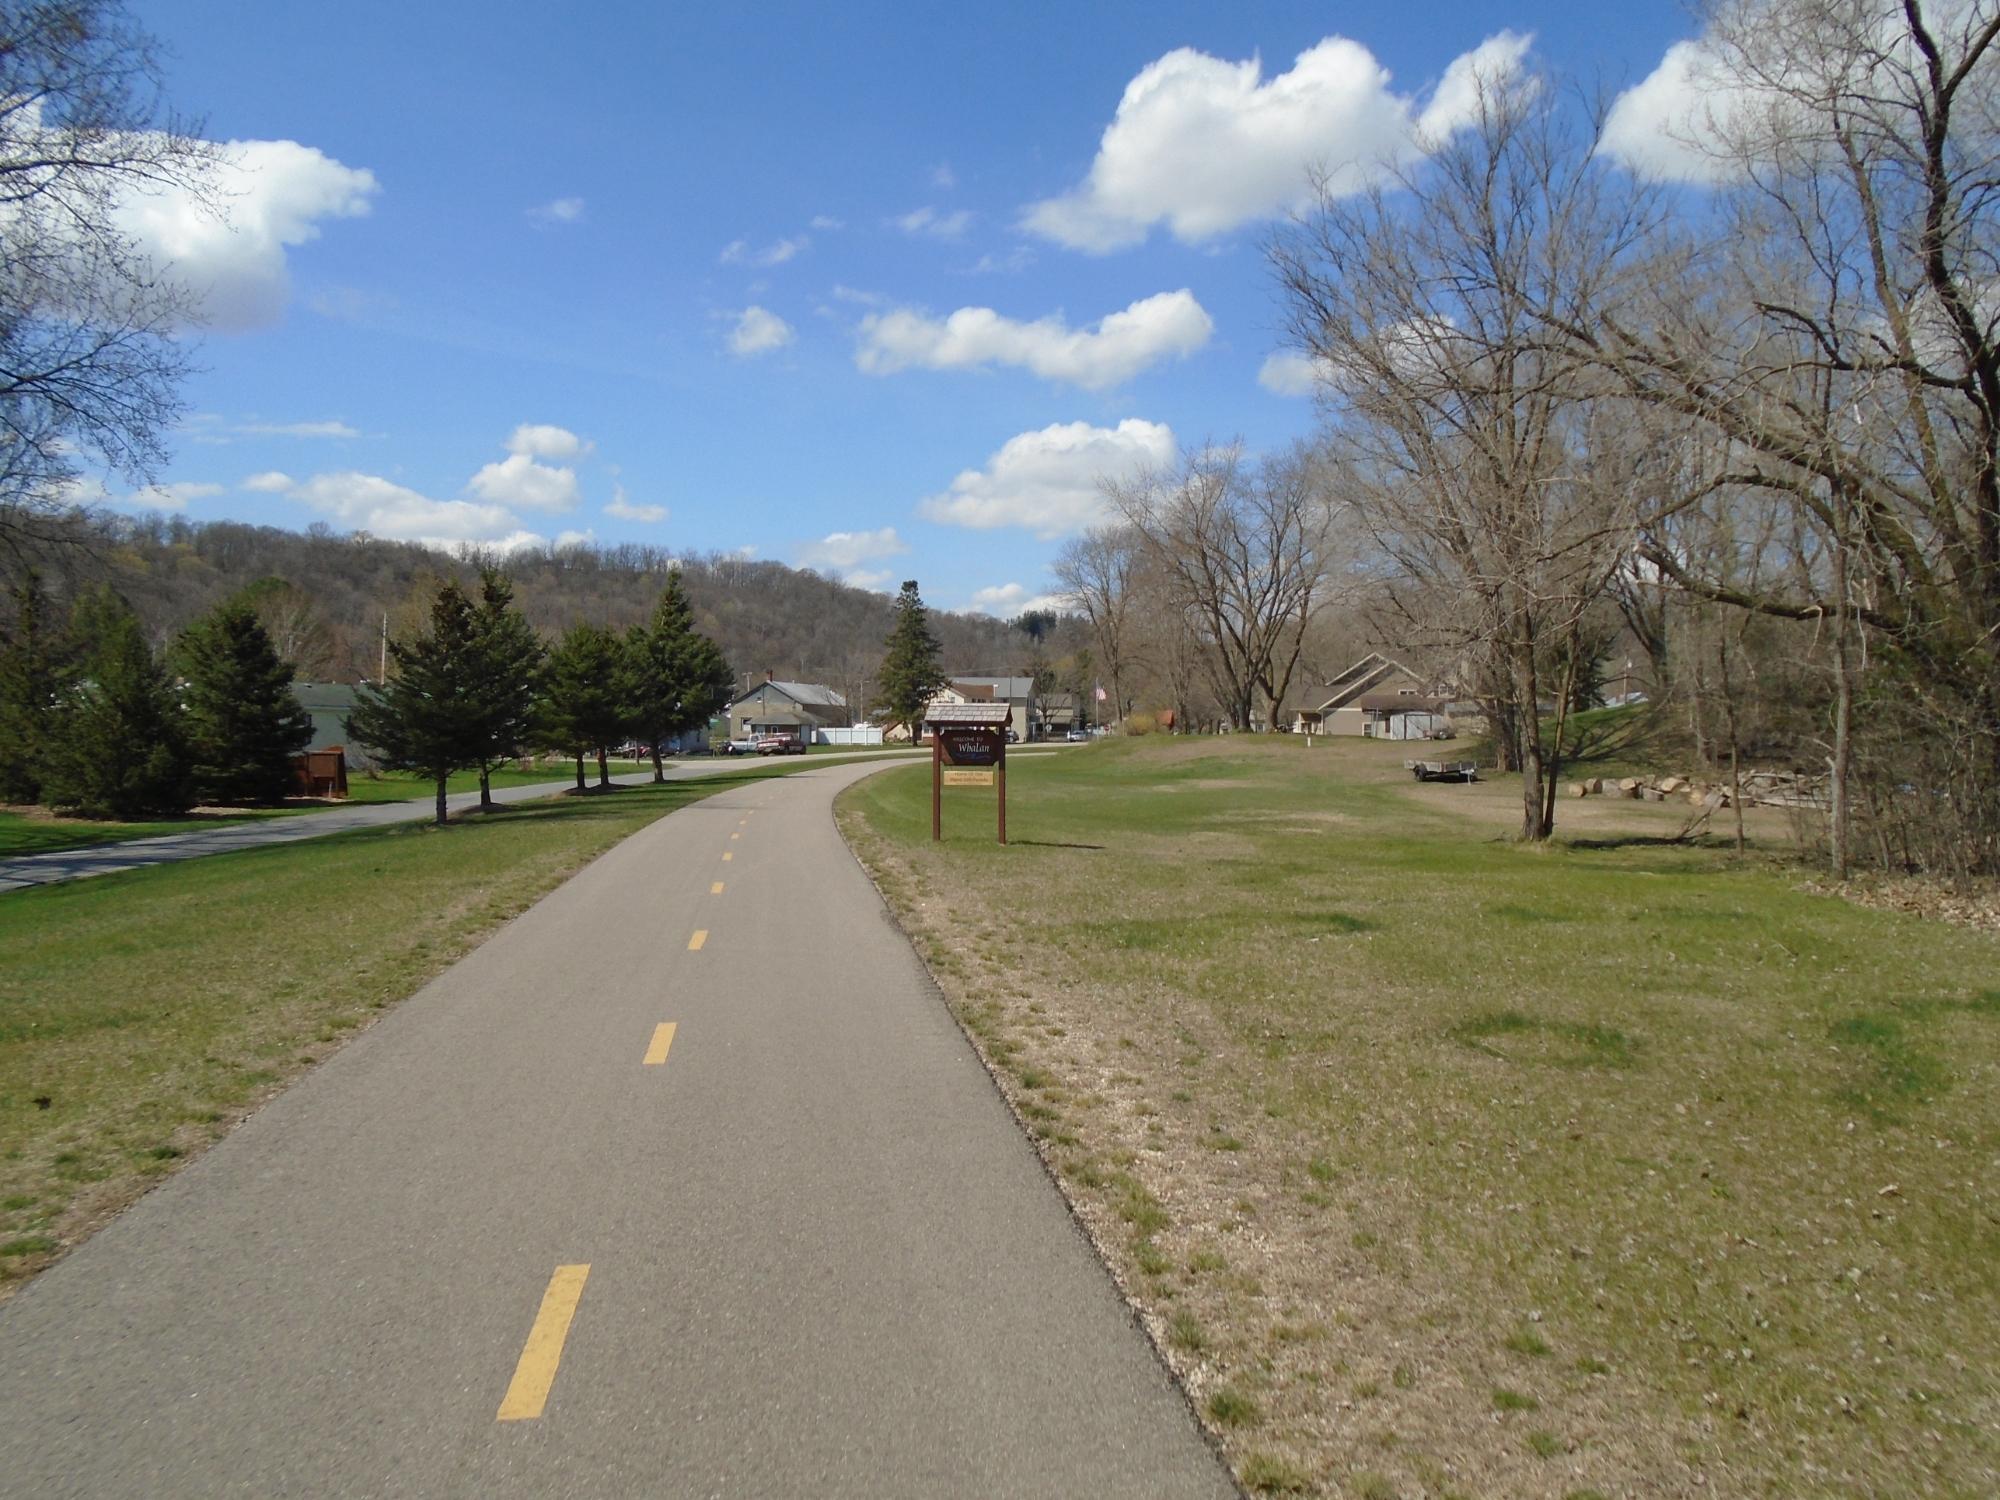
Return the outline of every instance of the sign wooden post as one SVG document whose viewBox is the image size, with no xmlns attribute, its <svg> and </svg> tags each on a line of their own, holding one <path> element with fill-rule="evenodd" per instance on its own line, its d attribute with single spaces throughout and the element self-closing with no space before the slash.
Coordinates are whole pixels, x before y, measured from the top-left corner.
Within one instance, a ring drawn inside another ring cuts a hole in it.
<svg viewBox="0 0 2000 1500">
<path fill-rule="evenodd" d="M 925 723 L 933 741 L 932 841 L 942 840 L 942 791 L 945 786 L 994 786 L 997 791 L 997 842 L 1007 844 L 1006 817 L 1005 727 L 1011 710 L 1005 703 L 978 703 L 957 705 L 936 705 L 926 714 Z"/>
</svg>

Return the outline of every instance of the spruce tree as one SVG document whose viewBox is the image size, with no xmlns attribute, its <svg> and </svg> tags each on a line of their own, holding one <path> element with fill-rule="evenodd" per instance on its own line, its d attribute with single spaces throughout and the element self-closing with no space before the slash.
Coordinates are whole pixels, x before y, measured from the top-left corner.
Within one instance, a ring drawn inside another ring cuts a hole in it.
<svg viewBox="0 0 2000 1500">
<path fill-rule="evenodd" d="M 714 641 L 693 628 L 693 612 L 684 592 L 679 569 L 672 569 L 649 623 L 628 633 L 626 644 L 632 730 L 651 750 L 655 781 L 663 780 L 661 743 L 668 738 L 704 723 L 727 699 L 734 678 Z"/>
<path fill-rule="evenodd" d="M 706 634 L 691 631 L 681 658 L 682 695 L 672 731 L 679 734 L 703 726 L 730 702 L 734 692 L 735 674 L 717 643 Z"/>
<path fill-rule="evenodd" d="M 183 677 L 182 698 L 195 794 L 200 801 L 229 805 L 266 804 L 280 802 L 297 784 L 293 758 L 312 741 L 312 722 L 292 691 L 293 665 L 281 658 L 255 609 L 245 597 L 223 603 L 186 630 L 175 647 L 175 663 Z"/>
<path fill-rule="evenodd" d="M 583 622 L 568 629 L 550 656 L 544 673 L 535 724 L 537 739 L 576 758 L 577 790 L 585 790 L 584 756 L 596 752 L 600 786 L 609 786 L 607 746 L 624 735 L 629 723 L 627 654 L 618 636 L 604 627 Z"/>
<path fill-rule="evenodd" d="M 517 755 L 529 737 L 544 648 L 521 612 L 514 606 L 512 582 L 495 568 L 481 567 L 481 598 L 476 612 L 477 642 L 475 677 L 481 715 L 481 745 L 478 764 L 482 811 L 495 808 L 490 788 L 490 770 Z"/>
<path fill-rule="evenodd" d="M 105 588 L 80 600 L 73 618 L 74 633 L 83 646 L 77 679 L 61 693 L 53 716 L 41 799 L 53 807 L 91 817 L 126 819 L 183 813 L 192 803 L 192 786 L 182 713 L 166 671 L 149 646 L 135 615 L 119 596 Z"/>
<path fill-rule="evenodd" d="M 432 604 L 428 631 L 388 643 L 393 672 L 388 681 L 362 693 L 348 724 L 354 740 L 370 748 L 385 767 L 422 772 L 435 782 L 437 826 L 447 823 L 447 782 L 453 772 L 478 765 L 487 743 L 487 709 L 480 676 L 481 632 L 476 610 L 456 582 L 443 583 Z"/>
<path fill-rule="evenodd" d="M 4 645 L 0 647 L 0 802 L 33 803 L 40 800 L 58 685 L 55 643 L 51 638 L 48 604 L 37 575 L 31 570 L 14 593 L 15 614 Z"/>
<path fill-rule="evenodd" d="M 913 738 L 921 734 L 922 716 L 932 696 L 947 680 L 940 666 L 940 644 L 931 630 L 916 580 L 904 581 L 896 602 L 897 618 L 886 644 L 886 653 L 878 675 L 879 701 L 890 725 L 908 725 Z"/>
</svg>

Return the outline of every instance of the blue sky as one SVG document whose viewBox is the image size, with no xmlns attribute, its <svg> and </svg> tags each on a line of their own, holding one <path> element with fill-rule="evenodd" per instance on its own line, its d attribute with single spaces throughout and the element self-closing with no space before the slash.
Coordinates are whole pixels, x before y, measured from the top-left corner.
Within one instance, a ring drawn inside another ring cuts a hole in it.
<svg viewBox="0 0 2000 1500">
<path fill-rule="evenodd" d="M 1673 91 L 1663 53 L 1691 27 L 1678 7 L 1586 4 L 824 6 L 274 5 L 178 0 L 136 7 L 166 46 L 171 99 L 231 148 L 226 227 L 173 202 L 132 205 L 134 227 L 208 296 L 209 324 L 161 487 L 113 503 L 269 523 L 487 544 L 580 535 L 695 552 L 742 549 L 888 589 L 915 576 L 933 605 L 1013 613 L 1048 590 L 1047 561 L 1093 513 L 1094 479 L 1214 438 L 1277 449 L 1312 430 L 1312 402 L 1274 365 L 1279 314 L 1259 240 L 1302 183 L 1305 161 L 1374 160 L 1405 145 L 1413 123 L 1449 129 L 1465 68 L 1528 56 L 1608 87 Z"/>
</svg>

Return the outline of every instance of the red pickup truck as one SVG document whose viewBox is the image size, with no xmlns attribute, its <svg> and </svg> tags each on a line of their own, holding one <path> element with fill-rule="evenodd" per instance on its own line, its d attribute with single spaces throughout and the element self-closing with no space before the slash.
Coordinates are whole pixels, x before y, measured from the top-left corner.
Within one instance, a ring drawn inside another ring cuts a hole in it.
<svg viewBox="0 0 2000 1500">
<path fill-rule="evenodd" d="M 761 756 L 793 754 L 803 754 L 807 751 L 803 739 L 785 735 L 765 735 L 758 737 L 755 743 L 757 754 Z"/>
</svg>

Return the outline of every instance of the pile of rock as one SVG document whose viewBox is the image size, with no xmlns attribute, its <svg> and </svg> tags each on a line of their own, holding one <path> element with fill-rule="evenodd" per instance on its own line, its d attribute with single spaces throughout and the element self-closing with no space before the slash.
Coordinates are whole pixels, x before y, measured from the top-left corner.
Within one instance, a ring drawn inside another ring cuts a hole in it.
<svg viewBox="0 0 2000 1500">
<path fill-rule="evenodd" d="M 1571 797 L 1602 795 L 1656 802 L 1684 800 L 1692 805 L 1719 808 L 1733 806 L 1733 793 L 1728 786 L 1672 775 L 1660 777 L 1591 778 L 1567 784 Z M 1741 780 L 1743 804 L 1784 807 L 1816 804 L 1824 795 L 1823 778 L 1795 771 L 1745 771 Z"/>
<path fill-rule="evenodd" d="M 1686 800 L 1690 805 L 1720 808 L 1732 805 L 1731 793 L 1727 788 L 1699 783 L 1677 776 L 1654 778 L 1626 777 L 1612 782 L 1600 777 L 1568 783 L 1571 797 L 1602 795 L 1653 802 Z"/>
</svg>

